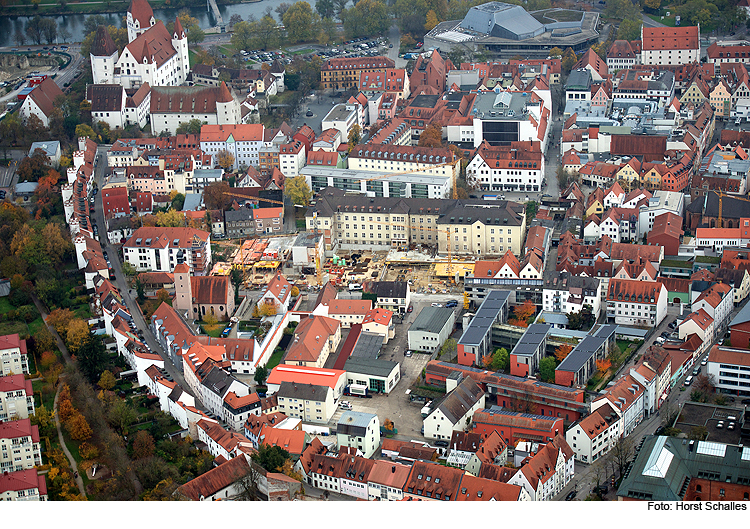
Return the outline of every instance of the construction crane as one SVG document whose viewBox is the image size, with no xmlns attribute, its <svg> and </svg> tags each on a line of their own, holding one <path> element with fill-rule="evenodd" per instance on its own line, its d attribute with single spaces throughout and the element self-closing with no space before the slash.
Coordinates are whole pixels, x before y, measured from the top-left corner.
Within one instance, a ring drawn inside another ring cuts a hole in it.
<svg viewBox="0 0 750 529">
<path fill-rule="evenodd" d="M 750 198 L 732 195 L 725 193 L 720 190 L 714 190 L 718 198 L 718 218 L 717 227 L 723 227 L 722 223 L 723 205 L 722 199 L 725 197 L 743 201 L 750 202 Z"/>
<path fill-rule="evenodd" d="M 432 169 L 436 169 L 441 167 L 450 166 L 455 168 L 451 172 L 452 198 L 457 200 L 457 183 L 455 167 L 456 163 L 460 163 L 460 160 L 456 160 L 452 150 L 451 153 L 451 161 L 438 164 L 430 164 L 426 167 L 412 170 L 389 173 L 370 178 L 357 180 L 357 182 L 366 182 L 388 178 L 394 176 L 416 173 L 422 172 L 426 172 Z"/>
</svg>

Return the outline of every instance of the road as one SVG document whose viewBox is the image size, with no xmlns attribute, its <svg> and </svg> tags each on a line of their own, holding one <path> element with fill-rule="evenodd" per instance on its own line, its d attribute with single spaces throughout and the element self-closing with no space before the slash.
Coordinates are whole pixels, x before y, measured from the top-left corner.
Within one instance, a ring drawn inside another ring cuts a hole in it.
<svg viewBox="0 0 750 529">
<path fill-rule="evenodd" d="M 643 13 L 642 14 L 642 18 L 644 27 L 649 27 L 653 28 L 662 27 L 667 27 L 664 23 L 657 22 L 650 18 L 647 14 Z"/>
<path fill-rule="evenodd" d="M 185 381 L 182 372 L 176 368 L 167 353 L 165 353 L 152 333 L 150 326 L 145 320 L 138 304 L 131 296 L 129 287 L 124 275 L 119 257 L 121 249 L 121 245 L 110 245 L 106 237 L 106 230 L 101 199 L 101 193 L 97 193 L 96 204 L 93 222 L 99 226 L 102 237 L 100 243 L 103 250 L 107 253 L 114 271 L 115 281 L 111 280 L 119 290 L 137 328 L 143 331 L 145 341 L 151 349 L 162 357 L 166 371 L 171 375 L 173 380 L 179 384 L 186 391 L 192 395 L 192 391 Z M 97 164 L 95 168 L 95 181 L 100 189 L 103 185 L 104 177 L 107 171 L 107 160 L 106 153 L 110 145 L 99 145 L 97 152 Z"/>
</svg>

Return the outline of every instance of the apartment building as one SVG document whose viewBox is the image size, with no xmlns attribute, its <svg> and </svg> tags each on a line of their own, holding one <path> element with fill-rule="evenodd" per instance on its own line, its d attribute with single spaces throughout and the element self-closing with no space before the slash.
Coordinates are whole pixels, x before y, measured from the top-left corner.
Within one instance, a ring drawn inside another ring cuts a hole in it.
<svg viewBox="0 0 750 529">
<path fill-rule="evenodd" d="M 214 124 L 202 126 L 200 136 L 200 147 L 203 152 L 214 157 L 214 162 L 216 166 L 216 156 L 219 152 L 228 151 L 234 158 L 233 170 L 238 170 L 242 167 L 259 166 L 259 152 L 263 145 L 264 133 L 264 126 L 260 124 Z"/>
<path fill-rule="evenodd" d="M 14 472 L 31 469 L 42 464 L 41 458 L 40 441 L 38 426 L 31 424 L 30 419 L 18 419 L 20 420 L 0 422 L 0 472 Z"/>
<path fill-rule="evenodd" d="M 647 65 L 660 65 L 658 66 L 688 64 L 700 61 L 700 26 L 666 27 L 653 28 L 644 26 L 641 30 L 642 53 L 642 64 Z"/>
<path fill-rule="evenodd" d="M 0 371 L 0 376 L 7 376 L 15 374 L 29 374 L 29 366 L 26 340 L 21 340 L 18 334 L 0 336 L 0 359 L 2 363 Z"/>
<path fill-rule="evenodd" d="M 176 265 L 185 262 L 193 275 L 207 275 L 210 269 L 211 257 L 210 234 L 204 231 L 185 227 L 140 227 L 133 234 L 123 245 L 123 258 L 139 271 L 173 272 Z"/>
<path fill-rule="evenodd" d="M 509 146 L 498 146 L 492 147 L 485 142 L 476 152 L 466 169 L 467 182 L 471 185 L 485 191 L 539 191 L 544 177 L 544 159 L 540 142 L 528 141 L 511 142 Z"/>
<path fill-rule="evenodd" d="M 329 59 L 321 66 L 321 81 L 323 89 L 332 89 L 336 90 L 359 86 L 361 73 L 369 74 L 378 73 L 384 76 L 388 69 L 395 69 L 395 63 L 392 59 L 381 56 L 373 57 L 345 58 L 335 58 Z"/>
<path fill-rule="evenodd" d="M 26 379 L 23 374 L 18 374 L 0 377 L 0 421 L 20 419 L 27 419 L 35 413 L 35 406 L 32 385 L 31 381 Z"/>
<path fill-rule="evenodd" d="M 652 327 L 658 326 L 667 314 L 668 292 L 664 284 L 653 281 L 641 281 L 629 279 L 620 279 L 612 278 L 609 282 L 607 297 L 607 321 L 622 325 L 638 325 Z"/>
</svg>

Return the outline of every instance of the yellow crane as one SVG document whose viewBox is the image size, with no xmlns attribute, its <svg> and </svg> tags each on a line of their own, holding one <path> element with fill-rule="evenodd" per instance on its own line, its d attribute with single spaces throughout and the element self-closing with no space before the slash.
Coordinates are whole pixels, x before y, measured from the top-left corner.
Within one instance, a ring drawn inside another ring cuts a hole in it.
<svg viewBox="0 0 750 529">
<path fill-rule="evenodd" d="M 750 202 L 750 198 L 746 197 L 731 195 L 720 190 L 714 190 L 718 198 L 718 218 L 717 227 L 723 227 L 722 223 L 723 205 L 722 199 L 725 197 L 743 201 Z"/>
</svg>

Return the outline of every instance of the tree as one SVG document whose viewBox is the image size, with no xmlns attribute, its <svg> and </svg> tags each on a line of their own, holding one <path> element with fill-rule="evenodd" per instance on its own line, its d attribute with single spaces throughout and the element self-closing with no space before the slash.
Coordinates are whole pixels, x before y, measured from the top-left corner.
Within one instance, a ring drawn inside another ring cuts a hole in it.
<svg viewBox="0 0 750 529">
<path fill-rule="evenodd" d="M 259 446 L 258 451 L 251 455 L 252 460 L 268 472 L 279 472 L 282 468 L 286 460 L 290 457 L 289 452 L 278 446 L 274 445 L 269 445 L 264 443 Z"/>
<path fill-rule="evenodd" d="M 86 419 L 80 412 L 76 411 L 72 417 L 65 422 L 65 426 L 73 440 L 81 441 L 85 441 L 91 438 L 93 432 Z"/>
<path fill-rule="evenodd" d="M 188 44 L 196 44 L 203 41 L 205 38 L 205 34 L 200 28 L 198 19 L 191 16 L 189 10 L 184 9 L 177 15 L 187 35 Z"/>
<path fill-rule="evenodd" d="M 26 40 L 26 36 L 20 28 L 17 28 L 14 35 L 14 39 L 16 43 L 18 46 L 22 46 L 25 44 Z"/>
<path fill-rule="evenodd" d="M 54 309 L 49 315 L 46 322 L 51 325 L 61 335 L 67 333 L 69 323 L 73 320 L 74 316 L 73 312 L 68 309 Z"/>
<path fill-rule="evenodd" d="M 642 24 L 642 20 L 628 19 L 624 19 L 620 24 L 618 28 L 617 34 L 617 38 L 623 40 L 635 40 L 639 38 L 641 30 Z"/>
<path fill-rule="evenodd" d="M 114 376 L 111 371 L 105 370 L 102 374 L 98 382 L 98 386 L 102 389 L 108 391 L 112 390 L 116 384 L 116 380 Z"/>
<path fill-rule="evenodd" d="M 571 312 L 567 315 L 568 317 L 568 327 L 572 330 L 580 330 L 583 326 L 583 315 L 579 312 Z"/>
<path fill-rule="evenodd" d="M 437 148 L 442 147 L 442 126 L 439 122 L 435 121 L 427 126 L 420 136 L 418 146 L 423 147 L 428 147 Z"/>
<path fill-rule="evenodd" d="M 182 211 L 184 205 L 185 199 L 185 195 L 181 193 L 176 193 L 172 199 L 171 203 L 172 207 L 175 211 Z"/>
<path fill-rule="evenodd" d="M 555 379 L 555 369 L 557 365 L 554 358 L 549 356 L 544 358 L 539 362 L 539 366 L 540 376 L 543 381 L 552 383 Z"/>
<path fill-rule="evenodd" d="M 118 400 L 110 410 L 107 419 L 111 426 L 122 435 L 127 435 L 129 426 L 134 423 L 137 418 L 136 412 L 123 400 Z"/>
<path fill-rule="evenodd" d="M 160 211 L 156 213 L 156 222 L 158 227 L 176 227 L 185 225 L 185 215 L 180 211 L 175 209 L 171 209 L 167 211 Z"/>
<path fill-rule="evenodd" d="M 359 0 L 352 8 L 343 10 L 339 15 L 343 25 L 345 33 L 348 38 L 352 38 L 356 36 L 367 36 L 379 34 L 384 34 L 388 31 L 391 21 L 386 4 L 379 0 Z M 422 16 L 422 24 L 424 27 L 424 16 Z"/>
<path fill-rule="evenodd" d="M 242 285 L 243 279 L 243 271 L 236 265 L 232 267 L 232 268 L 229 274 L 230 281 L 234 288 L 235 302 L 238 302 L 240 295 L 240 289 Z"/>
<path fill-rule="evenodd" d="M 562 344 L 556 348 L 555 353 L 555 358 L 561 363 L 569 354 L 573 348 L 570 344 Z"/>
<path fill-rule="evenodd" d="M 142 459 L 150 457 L 154 454 L 155 446 L 154 440 L 150 433 L 144 430 L 139 430 L 136 434 L 133 441 L 133 452 L 136 459 Z"/>
<path fill-rule="evenodd" d="M 135 285 L 137 294 L 137 298 L 140 303 L 143 303 L 145 300 L 145 285 L 144 281 L 140 275 L 135 276 Z"/>
<path fill-rule="evenodd" d="M 356 145 L 360 143 L 361 137 L 361 129 L 358 124 L 354 124 L 350 130 L 348 136 L 348 148 L 347 152 L 351 152 Z"/>
<path fill-rule="evenodd" d="M 275 48 L 278 44 L 280 36 L 279 33 L 278 25 L 274 19 L 270 15 L 265 15 L 258 21 L 253 23 L 251 26 L 253 37 L 253 47 L 266 50 Z"/>
<path fill-rule="evenodd" d="M 41 44 L 43 38 L 42 29 L 42 16 L 36 15 L 30 20 L 26 22 L 25 30 L 28 37 L 30 41 L 36 43 L 37 45 Z"/>
<path fill-rule="evenodd" d="M 713 375 L 702 374 L 695 377 L 694 386 L 695 389 L 706 395 L 713 393 L 715 390 L 715 379 Z"/>
<path fill-rule="evenodd" d="M 205 187 L 203 192 L 204 196 L 204 203 L 207 209 L 214 210 L 219 210 L 223 211 L 229 208 L 232 202 L 232 196 L 227 193 L 231 190 L 228 182 L 224 181 L 212 183 Z"/>
<path fill-rule="evenodd" d="M 599 373 L 604 374 L 611 366 L 611 361 L 607 359 L 599 359 L 601 360 L 596 360 L 596 366 Z"/>
<path fill-rule="evenodd" d="M 225 149 L 218 152 L 215 156 L 216 163 L 226 171 L 228 171 L 234 167 L 235 157 L 227 150 Z"/>
<path fill-rule="evenodd" d="M 75 129 L 75 134 L 77 138 L 83 137 L 87 137 L 92 139 L 96 141 L 98 139 L 98 135 L 95 132 L 89 125 L 83 124 L 78 124 Z"/>
<path fill-rule="evenodd" d="M 268 369 L 264 366 L 259 366 L 256 370 L 254 375 L 254 379 L 257 385 L 262 386 L 264 385 L 268 375 Z"/>
<path fill-rule="evenodd" d="M 244 21 L 239 21 L 234 26 L 232 35 L 230 40 L 231 44 L 237 51 L 251 49 L 251 42 L 254 36 L 250 22 Z"/>
<path fill-rule="evenodd" d="M 296 176 L 298 177 L 288 178 L 285 181 L 284 190 L 284 194 L 288 196 L 295 205 L 300 205 L 307 206 L 312 196 L 312 192 L 307 184 L 304 176 Z"/>
<path fill-rule="evenodd" d="M 49 411 L 43 404 L 36 407 L 35 412 L 30 418 L 32 425 L 37 425 L 42 436 L 48 436 L 54 430 L 54 411 Z"/>
<path fill-rule="evenodd" d="M 277 314 L 278 310 L 275 304 L 271 303 L 264 303 L 259 306 L 258 310 L 261 317 L 266 317 L 273 316 Z"/>
<path fill-rule="evenodd" d="M 298 1 L 287 9 L 281 16 L 283 22 L 286 30 L 288 40 L 292 43 L 307 42 L 314 40 L 314 29 L 319 17 L 313 13 L 311 5 L 305 1 Z M 285 3 L 282 3 L 277 10 L 282 7 Z"/>
<path fill-rule="evenodd" d="M 426 32 L 428 32 L 434 28 L 439 22 L 436 13 L 432 9 L 427 12 L 426 16 L 426 20 L 424 26 Z"/>
<path fill-rule="evenodd" d="M 634 451 L 633 438 L 631 437 L 618 437 L 611 450 L 611 457 L 619 472 L 619 476 L 623 476 L 628 463 L 632 456 Z"/>
<path fill-rule="evenodd" d="M 40 28 L 42 35 L 48 44 L 51 44 L 56 39 L 58 30 L 56 21 L 51 18 L 43 18 L 40 24 Z"/>
<path fill-rule="evenodd" d="M 332 19 L 335 15 L 335 9 L 333 0 L 316 0 L 315 8 L 320 17 L 325 19 L 326 18 Z"/>
<path fill-rule="evenodd" d="M 200 134 L 201 128 L 206 123 L 196 118 L 190 120 L 186 122 L 181 122 L 176 129 L 176 134 Z"/>
<path fill-rule="evenodd" d="M 217 317 L 213 314 L 212 313 L 208 313 L 202 317 L 206 327 L 210 330 L 214 329 L 218 327 L 218 321 Z"/>
<path fill-rule="evenodd" d="M 88 338 L 90 334 L 88 323 L 82 319 L 76 318 L 69 323 L 66 335 L 66 344 L 71 353 L 75 354 L 82 346 Z"/>
<path fill-rule="evenodd" d="M 383 423 L 383 428 L 386 432 L 391 433 L 393 433 L 395 426 L 393 422 L 388 418 L 386 418 Z"/>
<path fill-rule="evenodd" d="M 509 354 L 506 348 L 499 348 L 491 355 L 485 356 L 484 363 L 485 367 L 494 371 L 506 371 L 509 366 Z"/>
<path fill-rule="evenodd" d="M 243 20 L 241 15 L 236 13 L 232 14 L 229 20 L 229 24 L 231 28 L 232 27 Z"/>
<path fill-rule="evenodd" d="M 453 358 L 453 356 L 457 351 L 457 341 L 452 338 L 448 338 L 445 342 L 440 349 L 439 357 Z"/>
<path fill-rule="evenodd" d="M 95 383 L 100 377 L 104 366 L 107 361 L 107 356 L 105 347 L 100 336 L 89 333 L 88 337 L 80 347 L 76 354 L 76 358 L 81 371 L 91 383 Z"/>
<path fill-rule="evenodd" d="M 163 303 L 167 302 L 171 297 L 169 293 L 166 289 L 162 288 L 157 292 L 157 301 L 159 306 Z"/>
<path fill-rule="evenodd" d="M 515 316 L 518 320 L 527 321 L 527 323 L 532 319 L 536 312 L 536 307 L 531 300 L 526 300 L 520 307 L 518 306 L 514 308 L 514 312 Z"/>
<path fill-rule="evenodd" d="M 129 262 L 123 262 L 122 265 L 122 270 L 125 275 L 129 277 L 131 277 L 138 273 L 136 267 Z"/>
<path fill-rule="evenodd" d="M 576 55 L 573 49 L 569 47 L 565 51 L 562 58 L 561 65 L 564 72 L 570 72 L 577 61 Z"/>
<path fill-rule="evenodd" d="M 563 54 L 564 53 L 562 49 L 558 47 L 555 47 L 548 51 L 550 57 L 557 57 L 561 58 Z"/>
</svg>

